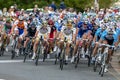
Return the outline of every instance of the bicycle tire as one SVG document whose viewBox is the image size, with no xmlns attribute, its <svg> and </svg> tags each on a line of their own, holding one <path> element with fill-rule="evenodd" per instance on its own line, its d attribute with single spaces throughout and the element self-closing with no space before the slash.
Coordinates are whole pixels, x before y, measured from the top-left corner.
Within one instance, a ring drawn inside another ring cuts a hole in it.
<svg viewBox="0 0 120 80">
<path fill-rule="evenodd" d="M 38 45 L 37 53 L 36 58 L 35 64 L 37 67 L 39 59 L 39 58 L 41 51 L 41 46 Z"/>
<path fill-rule="evenodd" d="M 1 52 L 1 54 L 3 57 L 4 53 L 5 50 L 3 46 L 1 49 L 2 54 Z"/>
<path fill-rule="evenodd" d="M 15 57 L 15 52 L 16 54 L 15 49 L 17 42 L 16 40 L 13 46 L 13 48 L 11 52 L 12 53 L 11 58 L 12 59 L 16 58 Z"/>
<path fill-rule="evenodd" d="M 37 55 L 36 58 L 35 65 L 37 66 L 38 65 L 39 55 Z"/>
<path fill-rule="evenodd" d="M 10 51 L 12 52 L 11 59 L 14 59 L 15 57 L 15 51 L 14 50 Z"/>
<path fill-rule="evenodd" d="M 43 57 L 43 61 L 44 63 L 47 56 L 47 52 L 44 51 Z"/>
<path fill-rule="evenodd" d="M 97 61 L 95 60 L 93 69 L 94 71 L 95 73 L 97 69 Z"/>
<path fill-rule="evenodd" d="M 24 58 L 23 62 L 25 62 L 27 58 L 28 53 L 30 53 L 27 51 L 30 51 L 30 41 L 29 41 L 26 48 L 25 49 L 24 54 Z"/>
<path fill-rule="evenodd" d="M 25 53 L 24 57 L 24 61 L 23 62 L 25 63 L 27 57 L 27 53 Z"/>
<path fill-rule="evenodd" d="M 65 55 L 64 53 L 65 49 L 63 52 L 63 49 L 60 55 L 60 69 L 63 70 L 64 61 Z"/>
<path fill-rule="evenodd" d="M 63 64 L 64 62 L 62 58 L 60 61 L 60 69 L 63 70 Z"/>
<path fill-rule="evenodd" d="M 78 66 L 78 65 L 80 58 L 77 56 L 75 59 L 75 68 L 79 67 Z"/>
<path fill-rule="evenodd" d="M 103 64 L 101 72 L 101 77 L 103 77 L 105 68 L 105 64 L 104 66 Z"/>
<path fill-rule="evenodd" d="M 54 64 L 57 64 L 57 60 L 58 58 L 56 52 L 55 55 L 55 60 Z"/>
</svg>

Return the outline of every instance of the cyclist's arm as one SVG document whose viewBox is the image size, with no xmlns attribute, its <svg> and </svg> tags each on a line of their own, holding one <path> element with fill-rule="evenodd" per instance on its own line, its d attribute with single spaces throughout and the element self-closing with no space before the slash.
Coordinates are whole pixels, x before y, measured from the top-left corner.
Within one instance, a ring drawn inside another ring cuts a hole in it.
<svg viewBox="0 0 120 80">
<path fill-rule="evenodd" d="M 24 23 L 25 26 L 24 31 L 24 36 L 28 35 L 27 34 L 27 23 Z"/>
<path fill-rule="evenodd" d="M 34 37 L 38 37 L 37 36 L 39 32 L 38 30 L 37 30 Z"/>
<path fill-rule="evenodd" d="M 115 34 L 113 35 L 114 39 L 113 46 L 114 44 L 117 48 L 118 44 L 118 40 L 119 42 L 117 35 L 118 34 Z"/>
<path fill-rule="evenodd" d="M 73 28 L 73 34 L 72 38 L 73 36 L 73 41 L 75 41 L 76 37 L 76 32 L 77 34 L 76 29 L 77 28 Z"/>
<path fill-rule="evenodd" d="M 18 21 L 15 21 L 13 24 L 11 31 L 10 35 L 11 34 L 13 34 L 16 27 L 17 27 Z"/>
<path fill-rule="evenodd" d="M 17 25 L 13 25 L 11 29 L 11 33 L 9 34 L 13 34 L 14 33 L 14 29 L 15 29 Z"/>
</svg>

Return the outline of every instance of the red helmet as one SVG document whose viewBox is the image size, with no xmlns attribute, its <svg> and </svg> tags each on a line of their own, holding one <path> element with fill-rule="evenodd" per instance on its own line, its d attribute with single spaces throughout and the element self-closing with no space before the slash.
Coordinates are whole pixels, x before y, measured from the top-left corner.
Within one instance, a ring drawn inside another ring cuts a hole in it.
<svg viewBox="0 0 120 80">
<path fill-rule="evenodd" d="M 49 20 L 48 23 L 50 25 L 54 25 L 54 24 L 53 20 Z"/>
</svg>

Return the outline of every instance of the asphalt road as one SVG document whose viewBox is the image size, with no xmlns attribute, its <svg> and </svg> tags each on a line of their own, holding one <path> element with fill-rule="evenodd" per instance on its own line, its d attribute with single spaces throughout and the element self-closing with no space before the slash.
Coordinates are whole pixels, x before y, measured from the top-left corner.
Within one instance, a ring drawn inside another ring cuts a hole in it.
<svg viewBox="0 0 120 80">
<path fill-rule="evenodd" d="M 92 65 L 91 67 L 89 67 L 87 66 L 87 62 L 85 60 L 81 60 L 79 64 L 77 69 L 74 68 L 74 64 L 69 63 L 69 64 L 63 67 L 65 68 L 61 71 L 59 68 L 59 64 L 55 65 L 54 64 L 53 59 L 48 59 L 44 62 L 43 63 L 40 59 L 39 64 L 38 66 L 35 66 L 34 61 L 30 60 L 31 59 L 27 60 L 24 64 L 23 61 L 23 57 L 21 56 L 22 57 L 17 57 L 13 60 L 10 59 L 11 53 L 10 55 L 10 50 L 9 52 L 5 52 L 4 56 L 0 57 L 0 80 L 30 80 L 120 80 L 120 78 L 116 77 L 116 74 L 118 77 L 118 75 L 114 70 L 114 68 L 113 70 L 111 66 L 109 69 L 109 72 L 105 73 L 106 74 L 102 77 L 99 75 L 98 74 L 99 68 L 97 72 L 94 72 L 93 69 Z"/>
</svg>

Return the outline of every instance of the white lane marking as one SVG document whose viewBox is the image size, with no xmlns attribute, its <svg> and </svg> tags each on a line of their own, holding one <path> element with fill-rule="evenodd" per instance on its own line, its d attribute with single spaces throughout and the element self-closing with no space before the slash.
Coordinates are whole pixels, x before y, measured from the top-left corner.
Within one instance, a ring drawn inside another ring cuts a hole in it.
<svg viewBox="0 0 120 80">
<path fill-rule="evenodd" d="M 13 63 L 18 62 L 22 62 L 24 60 L 0 60 L 0 63 Z"/>
<path fill-rule="evenodd" d="M 0 79 L 1 80 L 6 80 L 4 79 Z"/>
<path fill-rule="evenodd" d="M 23 62 L 23 60 L 0 60 L 0 63 L 16 63 Z M 55 61 L 55 59 L 46 59 L 46 61 Z M 32 60 L 27 60 L 25 61 L 30 61 L 31 63 L 31 61 L 35 62 Z M 39 59 L 39 61 L 43 61 L 43 59 Z"/>
</svg>

